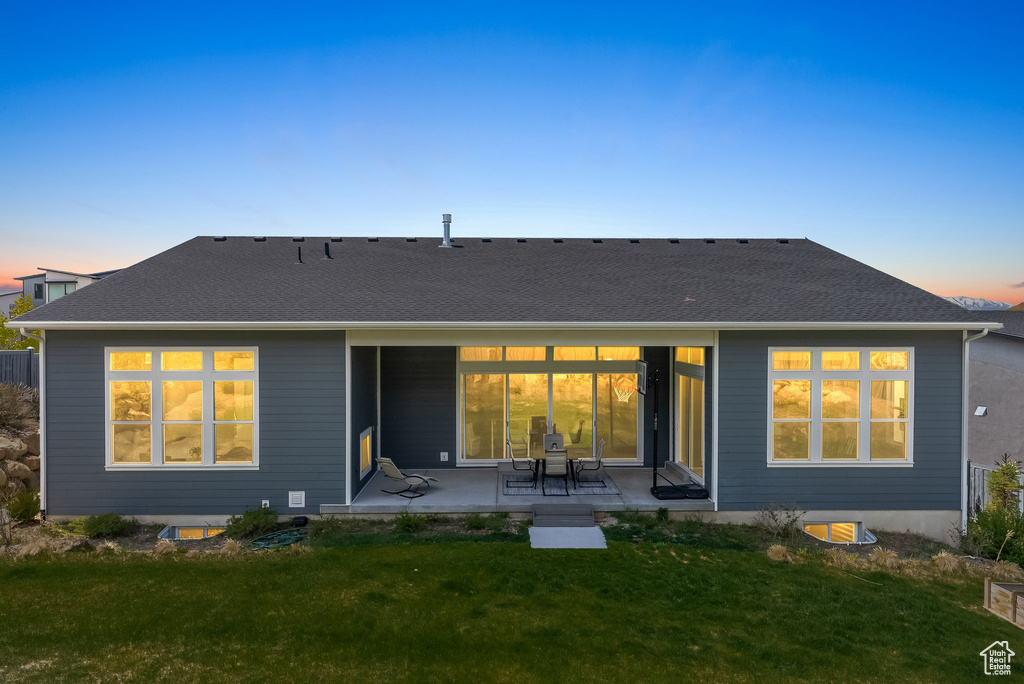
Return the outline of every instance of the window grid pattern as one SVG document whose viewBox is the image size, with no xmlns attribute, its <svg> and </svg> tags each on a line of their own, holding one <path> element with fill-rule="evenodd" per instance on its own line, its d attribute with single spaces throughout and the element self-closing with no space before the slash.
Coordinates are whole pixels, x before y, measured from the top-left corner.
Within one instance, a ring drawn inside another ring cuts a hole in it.
<svg viewBox="0 0 1024 684">
<path fill-rule="evenodd" d="M 837 347 L 769 348 L 768 377 L 768 463 L 778 465 L 858 465 L 912 464 L 913 349 Z"/>
<path fill-rule="evenodd" d="M 214 355 L 222 353 L 222 349 L 185 347 L 167 348 L 107 348 L 105 361 L 107 420 L 106 467 L 112 468 L 258 468 L 258 392 L 257 349 L 249 347 L 223 348 L 251 361 L 235 365 L 249 370 L 215 370 Z"/>
</svg>

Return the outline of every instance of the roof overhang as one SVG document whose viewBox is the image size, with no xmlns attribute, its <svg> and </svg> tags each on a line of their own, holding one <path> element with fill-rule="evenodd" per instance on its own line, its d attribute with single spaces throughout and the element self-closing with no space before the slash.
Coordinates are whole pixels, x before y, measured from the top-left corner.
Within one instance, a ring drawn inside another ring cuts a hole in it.
<svg viewBox="0 0 1024 684">
<path fill-rule="evenodd" d="M 484 330 L 507 329 L 552 330 L 578 329 L 595 330 L 980 330 L 986 328 L 993 331 L 1004 327 L 998 322 L 775 322 L 528 322 L 506 321 L 483 322 L 445 321 L 411 322 L 351 321 L 137 321 L 26 321 L 20 325 L 36 329 L 59 330 L 335 330 L 364 329 L 417 330 Z"/>
</svg>

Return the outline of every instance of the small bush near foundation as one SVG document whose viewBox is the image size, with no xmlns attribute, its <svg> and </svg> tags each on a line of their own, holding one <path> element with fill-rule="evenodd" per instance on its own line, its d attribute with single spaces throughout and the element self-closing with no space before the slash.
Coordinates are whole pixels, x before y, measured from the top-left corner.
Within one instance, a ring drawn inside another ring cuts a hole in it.
<svg viewBox="0 0 1024 684">
<path fill-rule="evenodd" d="M 669 509 L 666 507 L 659 507 L 656 512 L 655 516 L 658 521 L 664 523 L 669 522 Z"/>
<path fill-rule="evenodd" d="M 844 567 L 851 564 L 852 560 L 851 555 L 841 548 L 835 547 L 831 547 L 826 550 L 826 556 L 828 564 L 837 567 Z"/>
<path fill-rule="evenodd" d="M 238 539 L 245 539 L 254 538 L 274 531 L 277 527 L 277 512 L 271 508 L 257 508 L 247 510 L 240 515 L 232 516 L 228 519 L 224 534 L 229 538 Z"/>
<path fill-rule="evenodd" d="M 803 511 L 790 507 L 778 506 L 769 504 L 758 512 L 754 520 L 754 525 L 768 534 L 774 539 L 796 539 L 802 531 L 801 521 L 804 515 Z"/>
<path fill-rule="evenodd" d="M 483 516 L 475 513 L 465 517 L 462 522 L 467 530 L 478 531 L 486 530 L 493 531 L 503 531 L 507 525 L 508 516 L 508 512 L 498 512 L 487 516 Z"/>
<path fill-rule="evenodd" d="M 1019 511 L 1010 509 L 986 509 L 978 512 L 975 519 L 968 520 L 966 534 L 961 537 L 961 550 L 967 554 L 993 559 L 1000 558 L 1020 564 L 1024 563 L 1024 516 Z"/>
<path fill-rule="evenodd" d="M 40 511 L 39 492 L 21 492 L 15 496 L 14 500 L 9 504 L 8 508 L 11 518 L 17 522 L 28 522 L 36 518 Z"/>
<path fill-rule="evenodd" d="M 115 513 L 104 514 L 79 518 L 70 523 L 71 530 L 76 533 L 92 539 L 103 538 L 113 538 L 127 536 L 133 532 L 136 525 L 135 521 L 124 518 L 121 514 Z"/>
<path fill-rule="evenodd" d="M 427 526 L 427 520 L 422 517 L 412 515 L 408 513 L 401 513 L 394 519 L 394 531 L 398 533 L 412 533 L 424 530 Z"/>
<path fill-rule="evenodd" d="M 487 529 L 487 522 L 483 515 L 475 513 L 467 516 L 463 519 L 463 523 L 466 529 L 475 531 Z"/>
</svg>

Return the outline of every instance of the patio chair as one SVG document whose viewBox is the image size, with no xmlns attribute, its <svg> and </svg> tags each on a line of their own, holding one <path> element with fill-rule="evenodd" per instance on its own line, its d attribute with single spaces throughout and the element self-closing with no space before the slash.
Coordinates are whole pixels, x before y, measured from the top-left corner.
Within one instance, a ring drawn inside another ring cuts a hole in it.
<svg viewBox="0 0 1024 684">
<path fill-rule="evenodd" d="M 583 428 L 584 420 L 580 418 L 578 428 L 575 433 L 570 433 L 570 443 L 574 445 L 579 443 L 581 440 Z"/>
<path fill-rule="evenodd" d="M 545 478 L 548 476 L 560 476 L 564 479 L 565 485 L 565 492 L 564 496 L 568 496 L 569 476 L 570 470 L 568 466 L 567 453 L 564 450 L 560 451 L 546 451 L 544 471 L 545 469 Z M 547 495 L 545 491 L 544 495 Z"/>
<path fill-rule="evenodd" d="M 401 496 L 408 499 L 419 498 L 427 492 L 418 490 L 422 487 L 429 488 L 431 482 L 440 482 L 435 478 L 430 476 L 410 474 L 405 476 L 390 458 L 379 457 L 377 461 L 380 468 L 389 479 L 399 482 L 406 486 L 402 489 L 391 491 L 382 488 L 382 492 Z"/>
<path fill-rule="evenodd" d="M 603 466 L 602 461 L 603 448 L 606 443 L 605 439 L 600 439 L 595 457 L 591 459 L 577 459 L 575 475 L 576 483 L 577 488 L 594 488 L 605 487 L 606 484 L 603 478 L 591 481 L 584 481 L 580 480 L 580 476 L 586 472 L 596 472 L 601 470 Z"/>
<path fill-rule="evenodd" d="M 536 485 L 537 475 L 537 461 L 528 457 L 522 458 L 516 457 L 511 439 L 507 439 L 507 446 L 513 470 L 520 472 L 530 472 L 532 476 L 530 480 L 523 481 L 511 480 L 507 481 L 505 486 L 509 488 L 532 488 Z"/>
</svg>

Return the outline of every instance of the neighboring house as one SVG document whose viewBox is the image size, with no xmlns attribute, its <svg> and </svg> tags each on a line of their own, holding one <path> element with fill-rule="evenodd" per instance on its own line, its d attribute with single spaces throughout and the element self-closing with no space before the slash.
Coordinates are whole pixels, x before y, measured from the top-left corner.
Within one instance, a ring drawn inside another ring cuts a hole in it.
<svg viewBox="0 0 1024 684">
<path fill-rule="evenodd" d="M 973 463 L 984 465 L 995 465 L 1004 453 L 1024 463 L 1024 311 L 985 312 L 984 316 L 1000 323 L 1005 327 L 973 342 L 970 347 L 969 459 Z"/>
<path fill-rule="evenodd" d="M 38 267 L 42 273 L 18 277 L 14 279 L 22 282 L 22 289 L 19 294 L 23 294 L 32 301 L 33 307 L 37 308 L 87 286 L 117 272 L 117 269 L 88 274 L 79 273 L 55 269 Z"/>
<path fill-rule="evenodd" d="M 15 302 L 22 293 L 22 289 L 0 289 L 0 315 L 9 316 L 13 308 Z"/>
<path fill-rule="evenodd" d="M 460 239 L 443 249 L 438 239 L 197 237 L 24 317 L 24 323 L 43 329 L 44 505 L 47 515 L 64 517 L 113 511 L 162 520 L 215 519 L 268 501 L 282 513 L 357 512 L 360 500 L 383 497 L 373 456 L 391 457 L 401 469 L 431 469 L 443 484 L 412 506 L 453 500 L 481 488 L 490 509 L 513 510 L 488 475 L 509 462 L 508 448 L 539 449 L 538 432 L 562 431 L 571 456 L 590 456 L 602 439 L 607 473 L 624 485 L 636 481 L 645 506 L 707 511 L 708 519 L 749 521 L 765 506 L 792 506 L 808 512 L 805 520 L 863 525 L 943 536 L 961 521 L 966 505 L 964 358 L 969 335 L 998 324 L 806 239 Z M 657 413 L 658 459 L 709 490 L 706 501 L 658 502 L 648 494 Z M 640 357 L 659 380 L 658 393 L 638 394 L 636 384 Z"/>
</svg>

